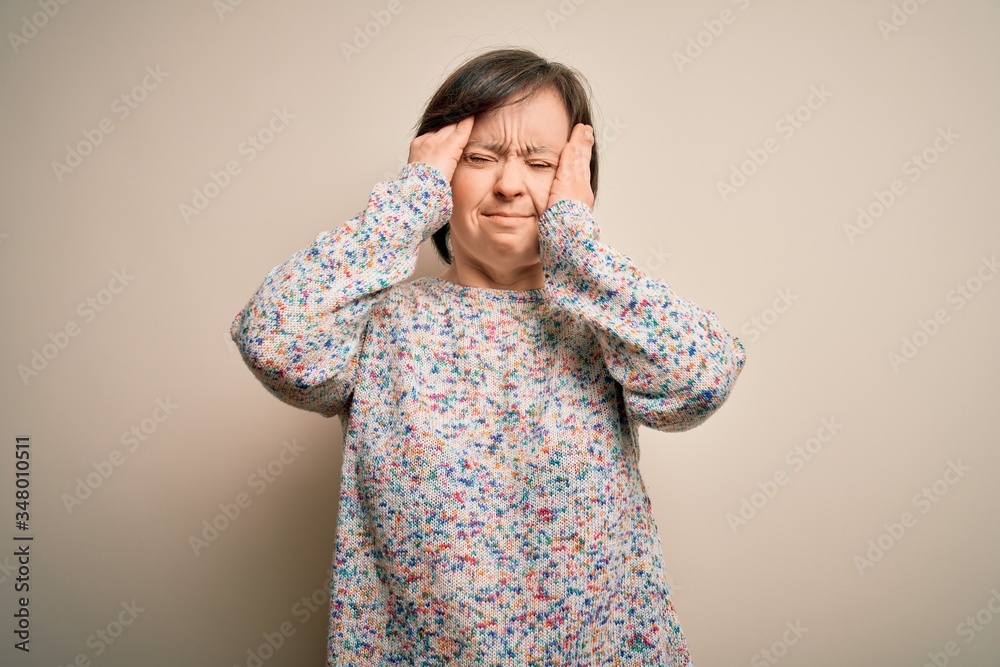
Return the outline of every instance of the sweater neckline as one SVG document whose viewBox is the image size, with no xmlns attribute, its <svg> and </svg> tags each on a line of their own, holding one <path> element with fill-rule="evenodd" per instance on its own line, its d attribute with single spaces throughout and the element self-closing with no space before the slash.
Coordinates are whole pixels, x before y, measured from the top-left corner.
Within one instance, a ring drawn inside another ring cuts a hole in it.
<svg viewBox="0 0 1000 667">
<path fill-rule="evenodd" d="M 461 298 L 482 298 L 499 301 L 512 302 L 536 302 L 544 299 L 544 288 L 535 288 L 523 290 L 507 290 L 465 285 L 461 285 L 437 276 L 427 276 L 422 279 L 431 283 L 443 292 L 455 295 Z"/>
</svg>

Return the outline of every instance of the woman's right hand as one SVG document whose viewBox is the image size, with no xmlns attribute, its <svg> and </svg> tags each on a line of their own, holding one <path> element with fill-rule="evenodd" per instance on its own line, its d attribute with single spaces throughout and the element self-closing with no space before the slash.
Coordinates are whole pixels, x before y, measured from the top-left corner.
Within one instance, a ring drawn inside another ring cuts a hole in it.
<svg viewBox="0 0 1000 667">
<path fill-rule="evenodd" d="M 423 162 L 431 165 L 440 170 L 450 183 L 455 170 L 464 150 L 474 123 L 474 116 L 468 116 L 459 122 L 448 125 L 436 131 L 428 132 L 413 139 L 409 147 L 408 163 Z"/>
</svg>

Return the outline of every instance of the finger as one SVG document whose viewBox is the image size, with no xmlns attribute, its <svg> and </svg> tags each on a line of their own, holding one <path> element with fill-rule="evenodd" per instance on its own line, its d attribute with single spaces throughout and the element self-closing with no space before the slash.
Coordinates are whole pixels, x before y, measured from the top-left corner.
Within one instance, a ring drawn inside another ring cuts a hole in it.
<svg viewBox="0 0 1000 667">
<path fill-rule="evenodd" d="M 589 177 L 589 165 L 592 155 L 592 151 L 595 140 L 592 126 L 587 125 L 583 125 L 580 134 L 580 141 L 577 145 L 576 165 L 579 170 L 587 172 L 587 177 Z"/>
<path fill-rule="evenodd" d="M 443 144 L 451 144 L 468 136 L 471 132 L 471 117 L 466 117 L 460 121 L 444 126 L 435 133 L 437 141 Z"/>
<path fill-rule="evenodd" d="M 470 136 L 474 123 L 474 115 L 470 115 L 460 121 L 455 127 L 455 134 L 465 139 L 466 139 Z"/>
<path fill-rule="evenodd" d="M 564 147 L 560 158 L 560 162 L 566 162 L 568 167 L 575 169 L 579 169 L 580 161 L 583 160 L 589 165 L 593 143 L 593 135 L 592 128 L 585 124 L 580 123 L 574 126 L 569 142 Z"/>
<path fill-rule="evenodd" d="M 446 125 L 441 128 L 442 133 L 446 131 L 450 133 L 461 131 L 469 127 L 475 116 L 468 116 L 456 122 Z"/>
<path fill-rule="evenodd" d="M 571 140 L 565 147 L 565 159 L 567 170 L 577 176 L 581 175 L 585 171 L 589 171 L 589 163 L 591 158 L 593 142 L 589 135 L 589 126 L 579 124 L 574 130 Z"/>
<path fill-rule="evenodd" d="M 459 123 L 450 123 L 452 124 L 445 125 L 438 129 L 434 134 L 437 141 L 441 142 L 445 142 L 449 140 L 451 136 L 455 133 Z"/>
<path fill-rule="evenodd" d="M 577 123 L 572 130 L 570 139 L 568 143 L 577 145 L 582 147 L 593 141 L 593 128 L 589 125 L 582 123 Z"/>
</svg>

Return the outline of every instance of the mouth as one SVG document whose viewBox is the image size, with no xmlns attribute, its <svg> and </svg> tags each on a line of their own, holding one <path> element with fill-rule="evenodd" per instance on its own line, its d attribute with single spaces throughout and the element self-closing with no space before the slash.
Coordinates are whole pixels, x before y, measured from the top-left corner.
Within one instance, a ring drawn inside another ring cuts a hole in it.
<svg viewBox="0 0 1000 667">
<path fill-rule="evenodd" d="M 484 217 L 497 224 L 516 225 L 524 224 L 525 221 L 530 219 L 534 216 L 528 215 L 506 214 L 485 214 Z"/>
</svg>

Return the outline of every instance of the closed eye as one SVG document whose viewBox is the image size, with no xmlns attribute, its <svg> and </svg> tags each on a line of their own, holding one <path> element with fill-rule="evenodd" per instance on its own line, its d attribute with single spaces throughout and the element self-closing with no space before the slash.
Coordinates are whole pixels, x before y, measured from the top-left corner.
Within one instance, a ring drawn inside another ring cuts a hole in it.
<svg viewBox="0 0 1000 667">
<path fill-rule="evenodd" d="M 489 158 L 477 155 L 467 155 L 463 157 L 468 162 L 474 164 L 483 164 L 491 161 L 491 158 Z M 555 167 L 555 165 L 543 162 L 532 162 L 527 164 L 532 168 L 540 170 L 551 169 Z"/>
</svg>

